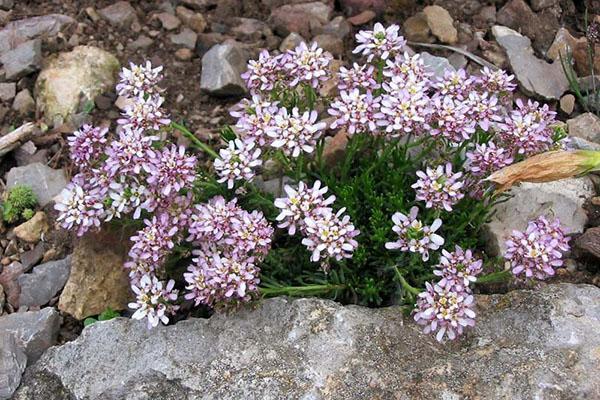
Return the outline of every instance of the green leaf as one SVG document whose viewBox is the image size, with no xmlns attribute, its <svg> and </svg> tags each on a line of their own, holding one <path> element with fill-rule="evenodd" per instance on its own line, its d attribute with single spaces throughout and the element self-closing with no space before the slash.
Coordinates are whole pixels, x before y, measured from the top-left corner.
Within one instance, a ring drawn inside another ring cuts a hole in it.
<svg viewBox="0 0 600 400">
<path fill-rule="evenodd" d="M 86 327 L 96 322 L 98 322 L 98 320 L 92 317 L 87 317 L 83 322 L 84 327 Z"/>
</svg>

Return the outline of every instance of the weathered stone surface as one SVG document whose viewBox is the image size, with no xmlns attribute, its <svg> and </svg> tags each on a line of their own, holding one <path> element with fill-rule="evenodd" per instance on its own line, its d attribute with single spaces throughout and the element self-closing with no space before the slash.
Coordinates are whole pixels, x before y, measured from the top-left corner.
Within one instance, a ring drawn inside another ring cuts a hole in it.
<svg viewBox="0 0 600 400">
<path fill-rule="evenodd" d="M 37 361 L 46 349 L 56 344 L 56 341 L 60 324 L 60 315 L 53 307 L 48 307 L 38 311 L 20 312 L 7 315 L 0 318 L 0 332 L 5 332 L 13 335 L 16 340 L 17 345 L 23 349 L 27 357 L 27 364 L 30 365 Z"/>
<path fill-rule="evenodd" d="M 40 67 L 42 58 L 41 47 L 41 39 L 34 39 L 21 44 L 14 49 L 6 52 L 0 56 L 0 61 L 3 65 L 7 79 L 12 80 L 16 80 L 33 72 L 37 71 Z"/>
<path fill-rule="evenodd" d="M 0 101 L 8 102 L 14 98 L 16 94 L 16 84 L 13 82 L 4 82 L 0 83 Z"/>
<path fill-rule="evenodd" d="M 41 238 L 43 234 L 49 230 L 49 226 L 46 214 L 42 211 L 38 211 L 32 218 L 25 222 L 14 228 L 14 232 L 17 237 L 22 240 L 31 243 L 37 243 Z"/>
<path fill-rule="evenodd" d="M 427 18 L 423 12 L 419 12 L 405 20 L 403 26 L 403 31 L 407 39 L 412 41 L 423 42 L 432 42 L 435 40 L 431 35 L 431 30 L 427 21 Z"/>
<path fill-rule="evenodd" d="M 560 25 L 559 21 L 554 12 L 550 10 L 544 10 L 538 14 L 534 13 L 525 0 L 509 0 L 498 12 L 496 16 L 496 20 L 499 25 L 503 25 L 520 32 L 532 40 L 535 48 L 541 52 L 545 52 L 551 44 Z"/>
<path fill-rule="evenodd" d="M 35 111 L 35 102 L 28 89 L 25 88 L 17 93 L 14 99 L 12 107 L 15 111 L 17 111 L 19 115 L 23 116 L 27 116 Z"/>
<path fill-rule="evenodd" d="M 256 19 L 248 18 L 236 18 L 236 23 L 237 25 L 232 28 L 231 32 L 236 39 L 242 41 L 250 42 L 254 42 L 260 40 L 263 36 L 267 36 L 267 34 L 272 34 L 268 26 L 265 22 Z"/>
<path fill-rule="evenodd" d="M 3 286 L 0 283 L 0 316 L 3 314 L 4 310 L 4 306 L 6 302 L 6 299 Z"/>
<path fill-rule="evenodd" d="M 526 228 L 527 222 L 536 218 L 541 215 L 559 218 L 562 225 L 570 233 L 582 233 L 587 220 L 587 216 L 583 208 L 584 201 L 595 194 L 591 180 L 587 177 L 574 178 L 545 183 L 523 183 L 517 187 L 513 187 L 510 193 L 513 197 L 495 207 L 496 212 L 490 223 L 486 225 L 487 246 L 489 254 L 493 256 L 504 254 L 505 248 L 505 241 L 511 234 L 513 230 L 522 230 Z"/>
<path fill-rule="evenodd" d="M 194 30 L 195 32 L 200 33 L 204 32 L 207 26 L 206 20 L 202 14 L 192 11 L 187 8 L 179 5 L 176 9 L 176 13 L 178 17 L 182 20 L 183 24 Z"/>
<path fill-rule="evenodd" d="M 166 12 L 162 12 L 155 15 L 155 17 L 160 21 L 163 28 L 167 30 L 173 30 L 178 28 L 181 24 L 181 20 L 174 15 L 170 13 Z"/>
<path fill-rule="evenodd" d="M 0 273 L 0 285 L 3 287 L 6 299 L 14 308 L 18 308 L 18 303 L 20 292 L 20 288 L 18 283 L 18 279 L 25 271 L 25 269 L 21 263 L 15 261 L 8 265 L 3 268 L 2 273 Z"/>
<path fill-rule="evenodd" d="M 425 17 L 433 35 L 439 39 L 442 43 L 455 44 L 458 40 L 458 31 L 453 25 L 453 20 L 448 11 L 442 7 L 434 5 L 435 6 L 428 6 L 423 9 L 423 13 Z"/>
<path fill-rule="evenodd" d="M 424 65 L 426 71 L 436 77 L 442 78 L 446 70 L 456 71 L 455 69 L 446 58 L 442 57 L 435 56 L 424 51 L 421 55 Z"/>
<path fill-rule="evenodd" d="M 510 65 L 520 84 L 521 89 L 527 94 L 549 100 L 554 99 L 559 99 L 569 86 L 560 62 L 555 62 L 551 64 L 540 59 L 535 56 L 532 48 L 530 39 L 507 27 L 497 25 L 492 28 L 492 32 L 496 40 L 504 49 L 507 53 Z"/>
<path fill-rule="evenodd" d="M 245 84 L 240 75 L 245 71 L 248 56 L 247 52 L 235 43 L 229 42 L 213 46 L 202 58 L 201 89 L 211 94 L 218 96 L 228 96 L 243 95 L 247 91 Z"/>
<path fill-rule="evenodd" d="M 0 0 L 0 9 L 3 10 L 10 10 L 14 5 L 14 0 Z"/>
<path fill-rule="evenodd" d="M 370 10 L 366 10 L 358 14 L 348 18 L 347 20 L 351 25 L 358 26 L 365 24 L 371 21 L 375 18 L 377 14 L 374 11 Z"/>
<path fill-rule="evenodd" d="M 71 260 L 71 270 L 69 278 L 61 294 L 58 308 L 62 311 L 70 314 L 79 319 L 99 314 L 109 307 L 116 311 L 126 309 L 131 296 L 127 272 L 123 266 L 126 260 L 129 243 L 125 238 L 130 237 L 118 229 L 104 229 L 99 233 L 91 233 L 82 238 L 75 246 Z"/>
<path fill-rule="evenodd" d="M 124 28 L 130 25 L 137 20 L 137 16 L 135 10 L 128 1 L 119 1 L 117 2 L 99 10 L 98 9 L 98 14 L 109 22 L 111 25 Z"/>
<path fill-rule="evenodd" d="M 20 306 L 42 306 L 48 303 L 64 286 L 69 276 L 71 264 L 71 258 L 70 256 L 62 260 L 53 261 L 36 266 L 31 273 L 21 275 L 18 280 L 21 290 L 19 300 Z"/>
<path fill-rule="evenodd" d="M 280 51 L 285 52 L 283 51 L 291 50 L 297 47 L 301 42 L 305 41 L 303 37 L 298 34 L 294 32 L 292 32 L 282 41 L 279 47 Z"/>
<path fill-rule="evenodd" d="M 545 286 L 538 290 L 513 291 L 505 295 L 478 296 L 478 324 L 463 340 L 454 343 L 438 344 L 396 308 L 372 309 L 354 306 L 344 307 L 332 301 L 315 299 L 290 300 L 283 298 L 267 300 L 229 315 L 217 315 L 208 320 L 190 319 L 171 326 L 148 330 L 143 322 L 120 318 L 88 326 L 76 341 L 48 350 L 40 360 L 26 371 L 14 400 L 33 400 L 82 399 L 97 400 L 158 398 L 163 399 L 403 399 L 584 399 L 600 397 L 600 383 L 597 379 L 600 318 L 600 288 L 588 285 L 557 284 Z"/>
<path fill-rule="evenodd" d="M 344 50 L 344 45 L 343 40 L 333 35 L 327 34 L 322 34 L 314 37 L 313 41 L 317 43 L 317 45 L 325 51 L 331 53 L 334 57 L 338 57 L 342 55 Z"/>
<path fill-rule="evenodd" d="M 54 36 L 67 27 L 76 22 L 74 19 L 68 16 L 59 14 L 50 14 L 41 16 L 18 20 L 8 23 L 0 32 L 0 54 L 15 48 L 19 45 L 29 40 L 36 38 L 44 38 Z"/>
<path fill-rule="evenodd" d="M 152 39 L 147 36 L 142 34 L 134 41 L 127 44 L 127 48 L 128 48 L 132 50 L 145 49 L 152 45 L 154 42 Z"/>
<path fill-rule="evenodd" d="M 27 358 L 22 348 L 18 346 L 14 337 L 9 333 L 0 331 L 0 400 L 10 399 L 12 395 L 19 385 L 22 375 L 26 368 Z"/>
<path fill-rule="evenodd" d="M 197 34 L 192 30 L 188 28 L 183 28 L 180 33 L 176 34 L 171 34 L 170 39 L 172 43 L 179 46 L 183 46 L 190 49 L 194 49 L 196 44 L 197 38 Z"/>
<path fill-rule="evenodd" d="M 369 10 L 373 11 L 377 14 L 382 14 L 385 10 L 387 1 L 383 0 L 340 0 L 340 4 L 342 9 L 347 16 L 353 16 L 365 11 Z"/>
<path fill-rule="evenodd" d="M 575 248 L 592 255 L 597 258 L 600 258 L 600 227 L 593 227 L 588 229 L 574 242 Z"/>
<path fill-rule="evenodd" d="M 585 113 L 567 121 L 568 132 L 569 136 L 577 137 L 600 145 L 600 119 L 592 113 Z"/>
<path fill-rule="evenodd" d="M 33 163 L 25 166 L 12 168 L 7 175 L 7 188 L 9 189 L 17 185 L 27 185 L 32 189 L 36 196 L 39 204 L 43 207 L 49 203 L 56 196 L 60 193 L 63 188 L 68 184 L 65 176 L 63 170 L 56 170 L 40 163 Z"/>
<path fill-rule="evenodd" d="M 575 96 L 571 94 L 569 94 L 562 96 L 559 103 L 560 109 L 560 110 L 569 115 L 570 114 L 574 111 L 576 100 Z"/>
<path fill-rule="evenodd" d="M 35 86 L 37 108 L 44 116 L 45 121 L 50 124 L 58 124 L 68 121 L 78 110 L 81 104 L 92 100 L 97 96 L 108 90 L 113 88 L 120 66 L 118 60 L 110 53 L 93 46 L 77 46 L 70 52 L 62 53 L 45 67 L 38 76 Z"/>
<path fill-rule="evenodd" d="M 288 35 L 293 31 L 304 37 L 312 37 L 311 33 L 315 28 L 320 29 L 323 25 L 327 24 L 331 17 L 332 11 L 332 6 L 319 2 L 312 2 L 300 4 L 287 4 L 277 8 L 272 11 L 270 18 L 274 31 L 283 37 Z"/>
<path fill-rule="evenodd" d="M 351 30 L 350 25 L 347 21 L 343 16 L 339 16 L 334 18 L 322 28 L 322 34 L 327 34 L 332 35 L 340 39 L 345 39 L 349 35 Z"/>
</svg>

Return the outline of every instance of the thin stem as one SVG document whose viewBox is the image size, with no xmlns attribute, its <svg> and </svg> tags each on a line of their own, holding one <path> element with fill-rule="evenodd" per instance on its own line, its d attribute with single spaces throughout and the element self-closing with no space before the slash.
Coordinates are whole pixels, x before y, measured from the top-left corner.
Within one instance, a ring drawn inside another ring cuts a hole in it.
<svg viewBox="0 0 600 400">
<path fill-rule="evenodd" d="M 422 291 L 419 289 L 411 286 L 404 278 L 397 267 L 395 266 L 394 268 L 396 275 L 404 290 L 414 295 L 418 295 Z"/>
<path fill-rule="evenodd" d="M 260 287 L 260 293 L 264 296 L 274 296 L 283 295 L 294 296 L 311 294 L 326 293 L 336 290 L 346 289 L 346 285 L 341 284 L 335 285 L 322 284 L 322 285 L 294 286 L 278 287 L 270 288 L 266 288 Z"/>
<path fill-rule="evenodd" d="M 209 146 L 201 141 L 191 132 L 184 126 L 175 122 L 171 122 L 171 126 L 179 131 L 187 138 L 192 141 L 193 145 L 199 149 L 205 152 L 214 158 L 219 158 L 219 155 Z"/>
</svg>

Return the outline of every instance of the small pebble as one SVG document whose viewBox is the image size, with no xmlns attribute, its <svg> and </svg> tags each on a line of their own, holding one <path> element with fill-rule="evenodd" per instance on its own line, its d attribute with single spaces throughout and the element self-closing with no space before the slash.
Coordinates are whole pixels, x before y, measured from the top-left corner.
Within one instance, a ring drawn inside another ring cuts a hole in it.
<svg viewBox="0 0 600 400">
<path fill-rule="evenodd" d="M 183 61 L 189 61 L 193 56 L 193 51 L 187 48 L 180 48 L 175 52 L 175 56 L 178 60 Z"/>
</svg>

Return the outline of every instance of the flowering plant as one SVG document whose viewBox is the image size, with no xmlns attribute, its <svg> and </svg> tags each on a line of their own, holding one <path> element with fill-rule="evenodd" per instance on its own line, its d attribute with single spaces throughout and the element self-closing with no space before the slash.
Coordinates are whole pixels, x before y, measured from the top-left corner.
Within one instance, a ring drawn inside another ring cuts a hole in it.
<svg viewBox="0 0 600 400">
<path fill-rule="evenodd" d="M 317 295 L 370 306 L 402 304 L 414 309 L 414 319 L 440 340 L 456 338 L 475 322 L 473 284 L 508 275 L 497 262 L 482 251 L 481 230 L 499 197 L 485 178 L 497 170 L 535 154 L 565 146 L 565 139 L 551 128 L 555 113 L 535 102 L 512 101 L 513 76 L 485 68 L 476 76 L 462 71 L 448 71 L 441 77 L 433 76 L 418 55 L 409 55 L 397 26 L 375 25 L 375 30 L 358 33 L 355 52 L 366 62 L 334 72 L 332 57 L 313 43 L 274 56 L 264 50 L 243 76 L 251 95 L 232 109 L 235 124 L 222 129 L 223 147 L 217 152 L 167 115 L 159 85 L 163 68 L 144 65 L 124 69 L 117 91 L 130 100 L 113 135 L 105 128 L 84 126 L 69 139 L 73 161 L 81 167 L 56 206 L 61 224 L 81 235 L 111 220 L 129 218 L 138 224 L 126 266 L 136 298 L 134 318 L 147 318 L 149 326 L 165 323 L 197 306 L 212 309 L 244 302 L 263 295 Z M 506 260 L 515 276 L 542 279 L 553 274 L 569 244 L 559 222 L 540 217 L 523 232 L 516 231 L 507 243 Z M 192 150 L 170 144 L 168 138 L 175 129 L 190 140 Z M 331 157 L 333 142 L 330 133 L 346 145 L 340 160 Z M 324 89 L 333 78 L 338 87 L 332 94 Z M 205 155 L 211 160 L 208 170 L 200 166 Z M 267 183 L 275 183 L 276 190 L 266 190 Z"/>
</svg>

